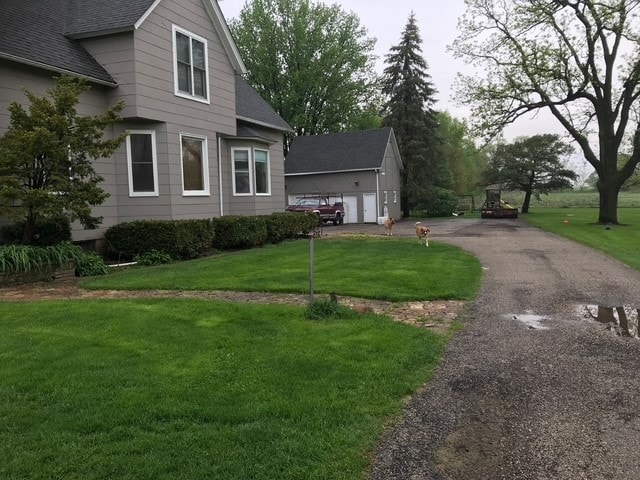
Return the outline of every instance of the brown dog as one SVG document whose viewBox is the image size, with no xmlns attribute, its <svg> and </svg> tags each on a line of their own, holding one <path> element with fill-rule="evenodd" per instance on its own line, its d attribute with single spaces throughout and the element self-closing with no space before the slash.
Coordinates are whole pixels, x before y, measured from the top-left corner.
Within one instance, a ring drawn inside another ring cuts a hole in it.
<svg viewBox="0 0 640 480">
<path fill-rule="evenodd" d="M 429 244 L 429 236 L 430 230 L 428 227 L 424 226 L 421 225 L 421 222 L 416 222 L 415 227 L 415 231 L 420 243 L 422 243 L 422 241 L 423 237 L 425 240 L 425 244 L 428 248 Z"/>
<path fill-rule="evenodd" d="M 393 226 L 396 222 L 393 218 L 389 217 L 384 221 L 385 232 L 387 236 L 392 236 L 393 234 Z"/>
</svg>

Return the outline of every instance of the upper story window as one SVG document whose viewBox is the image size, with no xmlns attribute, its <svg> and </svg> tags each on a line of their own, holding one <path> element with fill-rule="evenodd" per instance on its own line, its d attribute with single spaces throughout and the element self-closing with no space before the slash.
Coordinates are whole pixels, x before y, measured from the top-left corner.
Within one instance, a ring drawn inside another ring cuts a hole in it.
<svg viewBox="0 0 640 480">
<path fill-rule="evenodd" d="M 129 190 L 130 196 L 156 196 L 159 194 L 158 189 L 158 180 L 155 131 L 131 131 L 126 140 L 127 160 L 128 164 Z"/>
<path fill-rule="evenodd" d="M 181 151 L 183 186 L 183 195 L 188 196 L 209 195 L 209 177 L 207 147 L 207 139 L 203 137 L 181 135 Z"/>
<path fill-rule="evenodd" d="M 241 148 L 232 148 L 232 155 L 233 183 L 233 193 L 237 196 L 254 195 L 271 195 L 270 170 L 270 162 L 268 150 Z"/>
<path fill-rule="evenodd" d="M 173 25 L 174 71 L 174 82 L 176 95 L 188 98 L 205 103 L 209 103 L 209 98 L 208 87 L 209 83 L 208 74 L 208 65 L 207 42 L 205 39 Z"/>
</svg>

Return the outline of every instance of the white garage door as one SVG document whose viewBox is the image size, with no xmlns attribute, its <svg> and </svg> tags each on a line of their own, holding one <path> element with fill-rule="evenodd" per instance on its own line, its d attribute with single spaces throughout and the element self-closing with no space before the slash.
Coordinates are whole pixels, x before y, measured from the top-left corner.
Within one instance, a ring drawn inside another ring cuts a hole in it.
<svg viewBox="0 0 640 480">
<path fill-rule="evenodd" d="M 358 219 L 357 196 L 344 196 L 343 200 L 345 211 L 345 223 L 358 223 Z"/>
</svg>

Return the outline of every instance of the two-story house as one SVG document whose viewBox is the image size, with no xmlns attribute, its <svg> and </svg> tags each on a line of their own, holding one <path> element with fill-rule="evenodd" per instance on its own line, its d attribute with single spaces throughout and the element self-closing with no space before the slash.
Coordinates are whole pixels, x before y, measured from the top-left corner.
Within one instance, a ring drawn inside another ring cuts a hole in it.
<svg viewBox="0 0 640 480">
<path fill-rule="evenodd" d="M 125 101 L 124 120 L 111 134 L 129 131 L 126 142 L 112 157 L 99 160 L 94 168 L 105 180 L 101 187 L 111 195 L 95 212 L 105 218 L 98 230 L 73 229 L 73 239 L 79 241 L 91 241 L 101 238 L 106 228 L 121 222 L 143 219 L 171 219 L 208 218 L 231 214 L 244 215 L 267 214 L 284 209 L 285 203 L 282 137 L 290 127 L 242 78 L 246 70 L 222 13 L 216 0 L 21 0 L 17 2 L 2 0 L 0 13 L 0 135 L 7 129 L 10 120 L 7 108 L 12 101 L 26 103 L 23 86 L 43 96 L 57 74 L 66 73 L 85 78 L 93 88 L 82 97 L 78 110 L 85 114 L 102 114 L 106 107 L 121 100 Z"/>
</svg>

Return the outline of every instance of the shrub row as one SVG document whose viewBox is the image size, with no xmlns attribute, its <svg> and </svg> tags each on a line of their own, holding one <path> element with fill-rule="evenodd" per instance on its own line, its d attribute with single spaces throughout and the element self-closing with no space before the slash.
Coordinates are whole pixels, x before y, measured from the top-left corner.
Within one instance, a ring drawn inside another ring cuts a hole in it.
<svg viewBox="0 0 640 480">
<path fill-rule="evenodd" d="M 153 252 L 166 254 L 175 259 L 189 259 L 204 255 L 213 249 L 226 250 L 245 249 L 263 246 L 267 243 L 276 243 L 308 234 L 317 226 L 317 218 L 311 214 L 280 212 L 269 215 L 253 216 L 225 216 L 209 220 L 155 220 L 126 222 L 111 227 L 105 233 L 105 238 L 110 254 L 128 260 Z"/>
<path fill-rule="evenodd" d="M 153 250 L 166 253 L 174 259 L 185 259 L 194 258 L 210 251 L 214 235 L 213 225 L 210 220 L 143 220 L 122 223 L 109 228 L 105 233 L 105 240 L 110 253 L 116 255 L 121 258 L 130 260 L 134 257 Z"/>
</svg>

